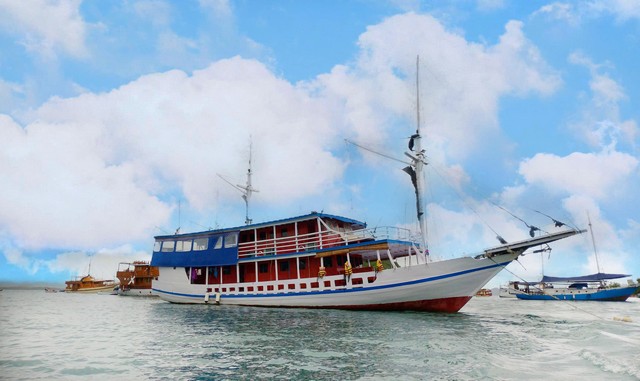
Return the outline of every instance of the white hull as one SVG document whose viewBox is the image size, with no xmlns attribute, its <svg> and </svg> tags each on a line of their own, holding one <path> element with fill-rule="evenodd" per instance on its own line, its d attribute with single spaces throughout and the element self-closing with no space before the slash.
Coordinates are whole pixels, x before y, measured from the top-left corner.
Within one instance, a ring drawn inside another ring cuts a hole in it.
<svg viewBox="0 0 640 381">
<path fill-rule="evenodd" d="M 517 298 L 516 294 L 521 293 L 523 292 L 512 287 L 506 287 L 502 286 L 504 287 L 500 287 L 499 293 L 499 297 L 504 298 Z"/>
<path fill-rule="evenodd" d="M 183 268 L 160 267 L 160 278 L 154 282 L 154 291 L 164 300 L 175 303 L 213 303 L 254 306 L 361 309 L 384 310 L 421 310 L 454 312 L 458 310 L 505 266 L 518 256 L 514 254 L 507 254 L 486 258 L 476 259 L 468 257 L 383 270 L 372 283 L 368 278 L 375 276 L 375 272 L 354 273 L 346 286 L 334 286 L 336 280 L 343 280 L 344 276 L 327 276 L 321 279 L 317 288 L 311 288 L 313 282 L 318 282 L 317 278 L 255 283 L 240 283 L 220 285 L 202 285 L 190 284 Z M 251 287 L 256 290 L 258 285 L 265 286 L 272 286 L 272 291 L 239 291 Z M 353 284 L 354 279 L 362 278 L 362 284 Z M 324 286 L 325 281 L 331 282 L 329 287 Z"/>
<path fill-rule="evenodd" d="M 129 296 L 144 297 L 157 296 L 153 291 L 152 289 L 135 289 L 123 290 L 119 289 L 117 293 L 120 296 Z"/>
</svg>

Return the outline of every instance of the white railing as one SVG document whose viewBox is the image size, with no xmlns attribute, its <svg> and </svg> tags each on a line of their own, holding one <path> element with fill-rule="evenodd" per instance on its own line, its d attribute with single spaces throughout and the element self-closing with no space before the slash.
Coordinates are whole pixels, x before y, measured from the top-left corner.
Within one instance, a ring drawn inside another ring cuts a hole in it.
<svg viewBox="0 0 640 381">
<path fill-rule="evenodd" d="M 368 241 L 389 239 L 396 240 L 412 240 L 412 235 L 410 230 L 396 227 L 375 227 L 377 228 L 355 230 L 335 229 L 328 229 L 318 232 L 284 237 L 280 237 L 241 243 L 237 246 L 239 258 L 304 252 Z"/>
</svg>

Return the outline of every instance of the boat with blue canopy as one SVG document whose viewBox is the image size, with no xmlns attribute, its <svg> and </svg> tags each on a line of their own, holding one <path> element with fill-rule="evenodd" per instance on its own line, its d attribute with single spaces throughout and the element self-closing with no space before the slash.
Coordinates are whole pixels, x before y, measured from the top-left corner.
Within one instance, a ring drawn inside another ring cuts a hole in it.
<svg viewBox="0 0 640 381">
<path fill-rule="evenodd" d="M 630 279 L 628 280 L 626 285 L 621 285 L 617 283 L 610 284 L 606 281 L 631 277 L 631 275 L 625 274 L 610 274 L 598 272 L 594 274 L 570 277 L 560 277 L 544 276 L 541 281 L 534 284 L 527 282 L 524 289 L 520 288 L 519 292 L 514 295 L 519 299 L 526 300 L 565 300 L 588 301 L 625 301 L 638 290 L 639 285 Z"/>
</svg>

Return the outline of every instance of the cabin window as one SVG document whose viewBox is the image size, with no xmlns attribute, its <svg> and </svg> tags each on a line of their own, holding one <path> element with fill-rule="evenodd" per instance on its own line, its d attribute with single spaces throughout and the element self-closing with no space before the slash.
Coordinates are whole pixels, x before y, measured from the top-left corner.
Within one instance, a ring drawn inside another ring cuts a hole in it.
<svg viewBox="0 0 640 381">
<path fill-rule="evenodd" d="M 287 261 L 281 261 L 280 264 L 280 271 L 283 272 L 289 271 L 289 262 Z"/>
<path fill-rule="evenodd" d="M 259 272 L 262 273 L 267 273 L 268 271 L 268 263 L 259 263 Z"/>
<path fill-rule="evenodd" d="M 182 252 L 191 251 L 192 243 L 192 241 L 190 240 L 187 240 L 183 241 L 177 241 L 176 244 L 176 251 L 178 252 Z"/>
<path fill-rule="evenodd" d="M 159 252 L 161 248 L 161 242 L 159 241 L 155 241 L 153 251 L 155 252 Z"/>
<path fill-rule="evenodd" d="M 299 264 L 299 269 L 302 270 L 306 269 L 306 259 L 300 259 Z"/>
<path fill-rule="evenodd" d="M 222 267 L 222 273 L 225 275 L 227 275 L 231 274 L 231 267 L 229 266 L 226 266 Z"/>
<path fill-rule="evenodd" d="M 236 233 L 230 233 L 232 234 L 227 234 L 225 237 L 224 246 L 227 248 L 233 247 L 237 246 L 238 236 L 238 234 Z"/>
<path fill-rule="evenodd" d="M 330 257 L 325 257 L 323 261 L 324 262 L 324 266 L 328 268 L 333 266 L 332 262 L 332 258 Z"/>
<path fill-rule="evenodd" d="M 164 241 L 162 244 L 162 252 L 173 252 L 175 247 L 175 241 Z"/>
<path fill-rule="evenodd" d="M 286 228 L 282 228 L 281 231 L 281 237 L 287 237 L 289 236 L 288 231 L 288 229 Z"/>
<path fill-rule="evenodd" d="M 213 239 L 217 240 L 216 241 L 214 248 L 215 249 L 221 249 L 222 247 L 223 239 L 222 237 L 218 237 Z"/>
<path fill-rule="evenodd" d="M 196 251 L 200 251 L 207 250 L 208 244 L 208 239 L 206 238 L 201 238 L 197 239 L 194 239 L 193 244 L 193 250 Z"/>
</svg>

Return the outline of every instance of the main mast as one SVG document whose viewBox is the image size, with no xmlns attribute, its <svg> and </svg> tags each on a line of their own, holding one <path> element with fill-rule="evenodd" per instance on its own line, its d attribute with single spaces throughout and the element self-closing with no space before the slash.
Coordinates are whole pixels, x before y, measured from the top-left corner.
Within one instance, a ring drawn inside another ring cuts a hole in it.
<svg viewBox="0 0 640 381">
<path fill-rule="evenodd" d="M 424 190 L 424 178 L 423 167 L 427 164 L 425 160 L 425 151 L 422 147 L 420 129 L 421 131 L 420 110 L 420 94 L 419 71 L 419 55 L 416 60 L 416 94 L 417 98 L 416 113 L 416 133 L 410 137 L 409 148 L 410 152 L 404 152 L 411 160 L 410 166 L 403 169 L 411 176 L 416 194 L 416 202 L 417 216 L 422 240 L 423 248 L 426 254 L 428 253 L 427 246 L 427 231 L 426 216 L 424 210 L 423 196 Z"/>
</svg>

